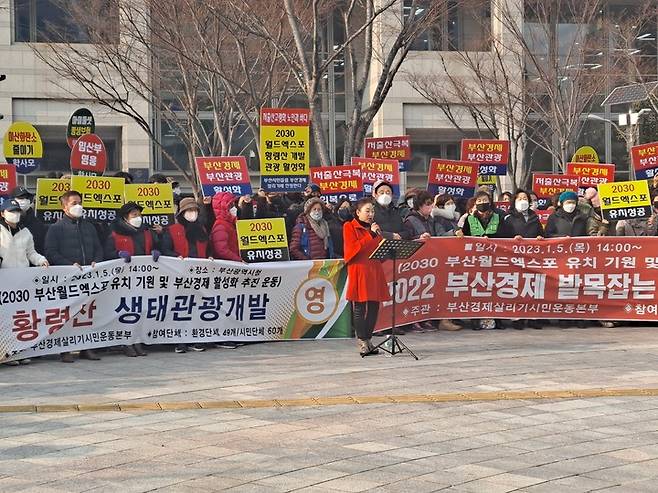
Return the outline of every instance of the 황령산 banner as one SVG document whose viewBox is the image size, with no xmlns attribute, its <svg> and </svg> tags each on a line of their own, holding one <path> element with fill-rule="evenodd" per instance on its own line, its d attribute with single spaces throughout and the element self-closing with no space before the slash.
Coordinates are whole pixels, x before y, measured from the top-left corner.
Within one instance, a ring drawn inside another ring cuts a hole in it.
<svg viewBox="0 0 658 493">
<path fill-rule="evenodd" d="M 155 263 L 150 256 L 133 257 L 131 263 L 115 260 L 80 269 L 67 266 L 44 268 L 2 269 L 12 280 L 11 286 L 0 287 L 0 361 L 79 350 L 138 343 L 157 344 L 221 341 L 269 341 L 291 339 L 350 337 L 350 313 L 343 295 L 346 278 L 342 260 L 286 262 L 250 265 L 233 262 L 162 257 Z"/>
</svg>

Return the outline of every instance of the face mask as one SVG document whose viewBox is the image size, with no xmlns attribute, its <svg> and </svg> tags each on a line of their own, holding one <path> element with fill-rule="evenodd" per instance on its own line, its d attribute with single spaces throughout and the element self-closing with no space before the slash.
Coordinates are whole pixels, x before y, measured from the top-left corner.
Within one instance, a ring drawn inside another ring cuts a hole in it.
<svg viewBox="0 0 658 493">
<path fill-rule="evenodd" d="M 352 216 L 352 215 L 349 208 L 340 208 L 338 212 L 339 217 L 344 221 L 349 220 Z"/>
<path fill-rule="evenodd" d="M 446 204 L 444 207 L 444 208 L 450 215 L 454 215 L 454 214 L 456 210 L 456 204 Z"/>
<path fill-rule="evenodd" d="M 179 195 L 181 194 L 181 190 L 178 186 L 177 188 L 174 188 L 173 191 L 174 194 Z"/>
<path fill-rule="evenodd" d="M 530 209 L 534 211 L 538 209 L 538 203 L 537 201 L 533 201 L 530 205 Z"/>
<path fill-rule="evenodd" d="M 185 211 L 183 215 L 185 220 L 188 222 L 192 223 L 197 221 L 198 217 L 198 212 L 196 211 Z"/>
<path fill-rule="evenodd" d="M 574 203 L 564 203 L 562 207 L 565 212 L 568 213 L 572 213 L 574 212 L 576 208 L 576 204 Z"/>
<path fill-rule="evenodd" d="M 237 213 L 238 211 L 236 207 L 233 207 L 229 209 L 229 213 L 234 217 L 237 217 Z"/>
<path fill-rule="evenodd" d="M 476 204 L 476 210 L 481 213 L 489 211 L 491 208 L 491 204 L 487 202 L 487 203 Z"/>
<path fill-rule="evenodd" d="M 4 213 L 4 217 L 7 223 L 16 224 L 18 224 L 20 220 L 21 215 L 20 212 L 15 212 L 5 211 Z"/>
<path fill-rule="evenodd" d="M 412 198 L 408 198 L 406 202 L 409 208 L 413 208 L 414 204 L 414 199 Z"/>
<path fill-rule="evenodd" d="M 517 200 L 515 203 L 515 207 L 517 211 L 522 212 L 526 212 L 529 208 L 529 201 L 525 200 Z"/>
<path fill-rule="evenodd" d="M 389 205 L 392 201 L 392 196 L 388 194 L 383 194 L 378 196 L 376 200 L 380 205 L 385 206 Z"/>
<path fill-rule="evenodd" d="M 142 224 L 143 220 L 144 219 L 140 216 L 135 217 L 131 218 L 128 221 L 129 224 L 135 228 L 140 228 Z"/>
<path fill-rule="evenodd" d="M 321 219 L 322 219 L 322 212 L 320 211 L 312 211 L 310 214 L 310 216 L 313 220 L 318 221 Z"/>
<path fill-rule="evenodd" d="M 16 200 L 20 207 L 23 212 L 28 211 L 32 204 L 31 200 L 27 199 L 16 199 Z"/>
<path fill-rule="evenodd" d="M 69 208 L 69 215 L 74 218 L 79 218 L 83 216 L 84 210 L 83 206 L 80 204 L 76 204 Z"/>
</svg>

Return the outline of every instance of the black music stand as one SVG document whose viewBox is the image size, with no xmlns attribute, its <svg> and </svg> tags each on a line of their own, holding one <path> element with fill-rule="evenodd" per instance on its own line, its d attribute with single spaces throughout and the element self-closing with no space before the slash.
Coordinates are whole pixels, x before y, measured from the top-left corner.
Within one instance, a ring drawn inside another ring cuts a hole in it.
<svg viewBox="0 0 658 493">
<path fill-rule="evenodd" d="M 423 246 L 423 242 L 402 240 L 384 239 L 380 243 L 376 250 L 371 254 L 369 258 L 383 261 L 391 258 L 393 262 L 393 281 L 392 310 L 392 319 L 391 334 L 383 341 L 374 347 L 373 350 L 380 349 L 393 356 L 406 350 L 417 360 L 419 359 L 400 339 L 396 334 L 397 280 L 397 259 L 406 260 L 415 254 L 417 250 Z"/>
</svg>

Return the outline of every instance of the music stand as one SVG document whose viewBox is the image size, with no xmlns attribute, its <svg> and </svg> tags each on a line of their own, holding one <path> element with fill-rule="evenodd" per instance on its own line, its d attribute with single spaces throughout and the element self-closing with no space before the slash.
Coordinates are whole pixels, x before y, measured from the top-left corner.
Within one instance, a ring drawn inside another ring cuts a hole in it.
<svg viewBox="0 0 658 493">
<path fill-rule="evenodd" d="M 424 246 L 422 242 L 402 240 L 384 239 L 380 243 L 376 250 L 370 255 L 369 259 L 385 260 L 392 259 L 393 263 L 393 281 L 392 310 L 392 319 L 391 334 L 383 341 L 374 347 L 373 350 L 380 349 L 393 356 L 406 350 L 417 360 L 419 359 L 400 339 L 396 334 L 397 280 L 397 259 L 406 260 L 415 254 L 417 250 Z"/>
</svg>

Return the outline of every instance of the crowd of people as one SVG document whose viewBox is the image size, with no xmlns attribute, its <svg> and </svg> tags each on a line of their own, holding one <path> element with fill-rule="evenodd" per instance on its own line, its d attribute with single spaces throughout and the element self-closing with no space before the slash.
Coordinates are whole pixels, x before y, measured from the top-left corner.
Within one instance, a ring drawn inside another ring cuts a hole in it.
<svg viewBox="0 0 658 493">
<path fill-rule="evenodd" d="M 372 329 L 377 318 L 378 302 L 388 298 L 385 282 L 378 273 L 370 276 L 364 269 L 372 268 L 365 256 L 372 248 L 374 238 L 420 240 L 440 236 L 531 239 L 566 237 L 619 235 L 626 236 L 655 236 L 658 232 L 658 179 L 653 182 L 654 214 L 647 218 L 626 220 L 611 223 L 602 218 L 597 190 L 589 187 L 582 198 L 570 191 L 556 195 L 548 206 L 551 213 L 544 228 L 537 214 L 539 199 L 533 192 L 522 190 L 501 193 L 500 200 L 506 204 L 505 209 L 498 207 L 488 187 L 480 187 L 470 199 L 441 195 L 432 196 L 427 190 L 412 189 L 402 196 L 398 206 L 392 184 L 380 180 L 372 186 L 372 195 L 354 204 L 344 198 L 333 204 L 322 199 L 322 191 L 318 185 L 311 184 L 301 193 L 271 193 L 259 188 L 256 194 L 239 197 L 223 192 L 202 200 L 182 195 L 177 183 L 158 173 L 150 178 L 151 183 L 171 183 L 174 190 L 176 209 L 176 223 L 167 227 L 149 227 L 142 219 L 142 206 L 133 202 L 124 203 L 111 225 L 85 219 L 81 193 L 72 189 L 59 198 L 64 216 L 54 224 L 47 226 L 35 214 L 33 193 L 21 186 L 12 191 L 10 200 L 5 200 L 1 208 L 0 227 L 0 268 L 56 265 L 91 266 L 103 260 L 122 259 L 129 263 L 133 255 L 150 255 L 155 263 L 161 255 L 183 258 L 214 258 L 241 262 L 236 227 L 237 219 L 285 218 L 291 260 L 344 258 L 351 276 L 347 299 L 353 303 L 353 324 L 361 353 L 372 354 Z M 460 330 L 465 325 L 451 319 L 407 325 L 403 330 Z M 471 326 L 474 330 L 503 328 L 500 320 L 479 320 Z M 140 343 L 122 348 L 128 357 L 145 356 L 146 350 Z M 177 345 L 176 353 L 206 350 L 202 345 Z M 535 321 L 512 321 L 513 328 L 539 327 Z M 94 350 L 80 352 L 80 357 L 95 360 L 100 359 Z M 62 362 L 74 362 L 72 354 L 62 353 Z M 131 184 L 131 174 L 119 171 L 118 175 Z"/>
</svg>

